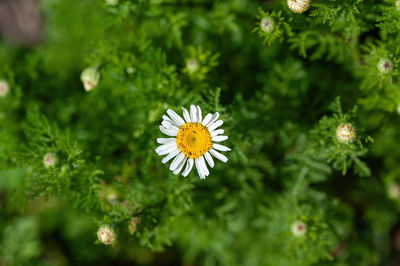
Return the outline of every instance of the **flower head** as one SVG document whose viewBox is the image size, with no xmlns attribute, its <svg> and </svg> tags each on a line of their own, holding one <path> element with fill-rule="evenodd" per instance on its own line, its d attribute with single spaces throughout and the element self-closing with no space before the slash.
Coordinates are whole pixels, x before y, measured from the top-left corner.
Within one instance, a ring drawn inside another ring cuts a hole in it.
<svg viewBox="0 0 400 266">
<path fill-rule="evenodd" d="M 186 162 L 186 167 L 182 174 L 183 176 L 187 176 L 195 164 L 200 178 L 203 179 L 210 174 L 206 164 L 207 163 L 212 169 L 214 166 L 213 156 L 218 159 L 224 162 L 228 161 L 227 157 L 217 151 L 230 151 L 231 149 L 225 146 L 216 143 L 228 139 L 227 135 L 223 137 L 224 129 L 218 129 L 223 123 L 222 119 L 218 121 L 219 113 L 217 112 L 213 114 L 209 113 L 203 119 L 201 110 L 199 106 L 190 105 L 190 113 L 183 107 L 183 115 L 184 119 L 171 109 L 166 110 L 169 116 L 164 115 L 162 123 L 160 127 L 161 132 L 172 138 L 158 138 L 157 141 L 161 145 L 155 149 L 158 155 L 168 155 L 162 159 L 162 163 L 166 163 L 173 158 L 174 158 L 169 168 L 176 175 L 180 173 Z"/>
<path fill-rule="evenodd" d="M 112 6 L 114 6 L 118 4 L 119 2 L 119 0 L 106 0 L 106 4 Z"/>
<path fill-rule="evenodd" d="M 291 230 L 294 236 L 299 237 L 300 237 L 306 234 L 307 230 L 307 226 L 304 222 L 300 221 L 296 221 L 292 224 L 291 229 Z"/>
<path fill-rule="evenodd" d="M 43 158 L 43 163 L 46 168 L 54 167 L 58 160 L 57 156 L 53 153 L 49 152 L 50 153 L 45 154 Z"/>
<path fill-rule="evenodd" d="M 9 92 L 9 86 L 8 82 L 1 80 L 0 81 L 0 97 L 5 97 Z"/>
<path fill-rule="evenodd" d="M 106 245 L 114 244 L 116 241 L 116 234 L 114 230 L 108 225 L 101 225 L 97 232 L 97 236 L 99 241 Z"/>
<path fill-rule="evenodd" d="M 356 136 L 354 127 L 351 124 L 347 123 L 343 123 L 337 127 L 336 131 L 336 135 L 337 139 L 340 143 L 347 144 L 353 142 Z"/>
<path fill-rule="evenodd" d="M 125 70 L 127 74 L 131 75 L 132 74 L 136 72 L 136 69 L 133 67 L 127 67 Z"/>
<path fill-rule="evenodd" d="M 377 67 L 380 72 L 384 74 L 390 73 L 392 71 L 393 67 L 393 65 L 390 59 L 384 58 L 383 58 L 379 60 Z"/>
<path fill-rule="evenodd" d="M 81 80 L 86 91 L 90 91 L 94 89 L 98 84 L 100 79 L 100 73 L 97 68 L 98 67 L 89 67 L 85 69 L 84 69 L 82 73 L 81 74 Z"/>
<path fill-rule="evenodd" d="M 192 73 L 196 72 L 199 68 L 199 64 L 197 60 L 193 58 L 192 58 L 188 60 L 187 60 L 186 64 L 186 68 L 188 72 L 188 73 Z"/>
<path fill-rule="evenodd" d="M 260 22 L 260 27 L 263 32 L 269 33 L 273 31 L 274 27 L 274 20 L 270 17 L 264 17 Z"/>
<path fill-rule="evenodd" d="M 130 220 L 128 226 L 128 230 L 130 234 L 134 234 L 135 233 L 137 229 L 137 225 L 141 222 L 142 218 L 140 217 L 136 217 L 138 218 L 134 218 Z"/>
<path fill-rule="evenodd" d="M 388 188 L 388 196 L 392 199 L 398 199 L 400 196 L 400 185 L 396 184 L 391 184 Z"/>
<path fill-rule="evenodd" d="M 287 0 L 287 4 L 290 10 L 294 12 L 295 13 L 302 13 L 308 9 L 310 5 L 311 0 Z"/>
</svg>

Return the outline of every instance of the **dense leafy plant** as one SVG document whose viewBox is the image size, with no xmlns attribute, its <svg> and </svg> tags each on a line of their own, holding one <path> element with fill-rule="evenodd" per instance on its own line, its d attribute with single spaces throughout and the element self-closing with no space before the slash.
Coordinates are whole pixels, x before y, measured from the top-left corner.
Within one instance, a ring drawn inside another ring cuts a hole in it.
<svg viewBox="0 0 400 266">
<path fill-rule="evenodd" d="M 400 2 L 396 0 L 374 1 L 327 0 L 314 2 L 301 13 L 293 13 L 285 1 L 225 0 L 218 1 L 204 0 L 43 0 L 40 6 L 46 22 L 44 42 L 30 49 L 4 43 L 0 45 L 0 217 L 0 265 L 180 265 L 397 265 L 399 245 L 400 168 L 398 161 L 400 154 L 399 122 L 400 102 L 399 61 L 400 55 Z M 186 178 L 173 174 L 154 151 L 160 136 L 159 125 L 168 107 L 178 112 L 196 103 L 207 113 L 219 112 L 231 149 L 227 164 L 217 163 L 206 180 L 200 180 L 195 170 Z"/>
</svg>

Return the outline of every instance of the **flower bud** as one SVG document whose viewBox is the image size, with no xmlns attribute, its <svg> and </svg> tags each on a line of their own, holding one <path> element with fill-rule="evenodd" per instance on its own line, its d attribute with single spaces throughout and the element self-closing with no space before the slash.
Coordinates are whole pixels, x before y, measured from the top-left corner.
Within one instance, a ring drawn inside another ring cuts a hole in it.
<svg viewBox="0 0 400 266">
<path fill-rule="evenodd" d="M 86 91 L 90 91 L 94 89 L 98 84 L 100 79 L 100 73 L 96 67 L 89 67 L 85 69 L 84 69 L 81 75 L 81 80 Z"/>
<path fill-rule="evenodd" d="M 292 224 L 291 229 L 291 230 L 294 236 L 299 237 L 300 237 L 306 234 L 307 230 L 307 226 L 304 222 L 300 221 L 296 221 Z"/>
<path fill-rule="evenodd" d="M 134 234 L 136 232 L 137 226 L 141 221 L 141 217 L 139 217 L 131 219 L 128 226 L 128 230 L 130 234 Z"/>
<path fill-rule="evenodd" d="M 310 0 L 287 0 L 287 4 L 289 8 L 289 9 L 295 13 L 302 13 L 308 9 L 310 5 Z"/>
<path fill-rule="evenodd" d="M 97 236 L 99 241 L 106 245 L 110 245 L 116 243 L 116 235 L 114 230 L 108 225 L 101 225 L 97 232 Z"/>
<path fill-rule="evenodd" d="M 193 58 L 188 60 L 187 59 L 186 67 L 189 74 L 190 72 L 190 74 L 195 72 L 199 69 L 199 65 L 197 60 Z"/>
<path fill-rule="evenodd" d="M 400 185 L 396 184 L 391 184 L 388 188 L 388 196 L 392 199 L 398 199 L 400 196 Z"/>
<path fill-rule="evenodd" d="M 4 97 L 8 95 L 7 94 L 9 93 L 9 87 L 8 82 L 1 80 L 0 81 L 0 97 Z"/>
<path fill-rule="evenodd" d="M 347 123 L 341 123 L 343 124 L 339 125 L 336 131 L 336 135 L 337 139 L 340 143 L 347 144 L 352 143 L 354 140 L 356 136 L 354 127 L 351 124 Z"/>
<path fill-rule="evenodd" d="M 387 74 L 391 72 L 393 68 L 393 64 L 392 64 L 391 60 L 387 59 L 388 58 L 383 58 L 379 60 L 377 67 L 380 72 L 384 74 Z"/>
<path fill-rule="evenodd" d="M 112 6 L 118 5 L 119 1 L 120 0 L 106 0 L 106 4 Z"/>
<path fill-rule="evenodd" d="M 58 159 L 54 153 L 48 152 L 50 153 L 45 154 L 43 158 L 43 163 L 46 168 L 50 168 L 55 166 L 58 160 Z"/>
<path fill-rule="evenodd" d="M 400 11 L 400 0 L 396 0 L 396 1 L 395 5 L 398 11 Z"/>
<path fill-rule="evenodd" d="M 268 17 L 264 17 L 260 22 L 260 27 L 263 32 L 268 33 L 272 32 L 274 28 L 274 20 L 272 18 Z"/>
<path fill-rule="evenodd" d="M 136 72 L 136 69 L 133 67 L 127 67 L 125 70 L 127 74 L 131 75 L 132 74 Z"/>
</svg>

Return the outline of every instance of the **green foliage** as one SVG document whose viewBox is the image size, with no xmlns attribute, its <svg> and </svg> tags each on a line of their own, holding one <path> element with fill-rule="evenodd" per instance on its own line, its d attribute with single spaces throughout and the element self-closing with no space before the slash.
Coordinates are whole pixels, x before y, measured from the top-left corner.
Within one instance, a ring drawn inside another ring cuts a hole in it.
<svg viewBox="0 0 400 266">
<path fill-rule="evenodd" d="M 312 2 L 309 10 L 299 14 L 292 13 L 285 1 L 223 0 L 121 0 L 111 5 L 102 0 L 43 0 L 40 7 L 46 24 L 43 44 L 28 49 L 4 42 L 0 42 L 0 80 L 6 80 L 10 90 L 0 98 L 0 265 L 283 265 L 397 265 L 399 245 L 400 176 L 400 154 L 399 7 L 399 1 L 328 0 Z M 231 151 L 227 153 L 228 163 L 216 162 L 206 179 L 201 181 L 194 170 L 186 178 L 174 175 L 155 152 L 161 119 L 169 107 L 179 113 L 192 104 L 200 105 L 204 113 L 219 112 Z M 94 65 L 101 75 L 98 85 L 86 92 L 80 79 L 82 70 Z M 97 228 L 106 224 L 116 231 L 118 242 L 113 245 L 103 245 L 96 237 Z M 351 125 L 355 135 L 348 141 L 338 138 L 340 125 Z M 305 223 L 305 232 L 297 235 L 292 226 L 297 222 Z"/>
</svg>

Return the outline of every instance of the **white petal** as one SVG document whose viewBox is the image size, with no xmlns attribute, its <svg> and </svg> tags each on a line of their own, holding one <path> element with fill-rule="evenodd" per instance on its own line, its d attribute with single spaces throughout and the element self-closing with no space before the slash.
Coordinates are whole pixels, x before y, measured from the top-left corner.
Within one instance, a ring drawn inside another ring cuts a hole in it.
<svg viewBox="0 0 400 266">
<path fill-rule="evenodd" d="M 202 168 L 199 164 L 199 159 L 195 159 L 195 163 L 197 171 L 200 177 L 200 179 L 205 179 L 205 175 Z"/>
<path fill-rule="evenodd" d="M 157 143 L 162 144 L 166 144 L 172 142 L 176 142 L 176 138 L 157 138 Z"/>
<path fill-rule="evenodd" d="M 176 146 L 177 148 L 176 143 L 172 142 L 171 143 L 163 144 L 159 146 L 155 149 L 156 153 L 158 153 L 171 147 L 175 147 Z"/>
<path fill-rule="evenodd" d="M 208 123 L 204 125 L 207 127 L 212 124 L 218 119 L 219 115 L 219 113 L 217 112 L 213 114 L 212 117 Z"/>
<path fill-rule="evenodd" d="M 190 113 L 191 121 L 195 123 L 198 122 L 197 117 L 197 111 L 195 105 L 191 105 L 190 108 Z"/>
<path fill-rule="evenodd" d="M 182 107 L 183 111 L 183 115 L 187 123 L 191 123 L 191 121 L 189 113 L 186 108 Z"/>
<path fill-rule="evenodd" d="M 176 175 L 178 175 L 180 171 L 181 171 L 187 159 L 187 157 L 185 157 L 183 161 L 180 162 L 178 166 L 173 173 Z"/>
<path fill-rule="evenodd" d="M 202 167 L 206 177 L 207 176 L 210 174 L 210 173 L 208 169 L 203 156 L 202 155 L 199 159 L 199 165 Z"/>
<path fill-rule="evenodd" d="M 194 164 L 194 160 L 193 158 L 189 158 L 187 162 L 186 167 L 182 174 L 182 176 L 186 177 L 189 174 L 192 169 Z"/>
<path fill-rule="evenodd" d="M 164 120 L 163 119 L 162 124 L 165 128 L 168 128 L 173 125 L 168 121 Z"/>
<path fill-rule="evenodd" d="M 213 131 L 215 129 L 219 127 L 223 124 L 223 121 L 221 120 L 217 120 L 217 121 L 213 123 L 208 125 L 207 127 L 209 131 Z"/>
<path fill-rule="evenodd" d="M 197 110 L 197 121 L 200 122 L 202 121 L 202 112 L 200 106 L 196 106 Z"/>
<path fill-rule="evenodd" d="M 211 154 L 212 155 L 218 159 L 225 163 L 228 161 L 228 158 L 224 155 L 218 152 L 213 149 L 210 149 L 209 151 Z"/>
<path fill-rule="evenodd" d="M 214 149 L 221 151 L 230 151 L 231 149 L 223 145 L 218 144 L 214 143 L 213 146 Z"/>
<path fill-rule="evenodd" d="M 209 152 L 206 152 L 204 156 L 206 160 L 212 169 L 214 166 L 214 161 L 212 157 Z"/>
<path fill-rule="evenodd" d="M 170 109 L 168 109 L 167 112 L 168 114 L 171 118 L 179 127 L 183 125 L 185 123 L 183 119 L 174 111 Z"/>
<path fill-rule="evenodd" d="M 211 137 L 215 137 L 216 136 L 224 133 L 224 130 L 222 129 L 216 129 L 218 130 L 210 131 L 210 133 Z"/>
<path fill-rule="evenodd" d="M 216 137 L 212 137 L 212 141 L 217 142 L 219 142 L 224 141 L 228 139 L 228 136 L 214 136 Z"/>
<path fill-rule="evenodd" d="M 202 122 L 203 125 L 206 126 L 208 124 L 212 117 L 212 114 L 210 113 L 208 113 L 204 118 Z"/>
<path fill-rule="evenodd" d="M 177 127 L 179 127 L 171 118 L 165 115 L 162 116 L 162 117 L 164 121 L 166 121 Z"/>
<path fill-rule="evenodd" d="M 181 153 L 179 155 L 175 157 L 175 158 L 172 162 L 169 168 L 172 171 L 174 171 L 178 166 L 181 161 L 185 159 L 185 154 Z"/>
<path fill-rule="evenodd" d="M 167 129 L 165 127 L 161 126 L 160 127 L 160 131 L 166 135 L 171 136 L 176 136 L 179 131 L 178 127 L 172 126 Z"/>
<path fill-rule="evenodd" d="M 163 150 L 158 152 L 158 156 L 159 154 L 160 156 L 168 154 L 178 149 L 179 150 L 177 146 L 172 146 L 170 147 L 169 147 Z"/>
<path fill-rule="evenodd" d="M 175 150 L 170 153 L 165 157 L 162 159 L 162 163 L 164 164 L 166 163 L 180 153 L 180 151 L 181 150 L 177 149 Z"/>
</svg>

